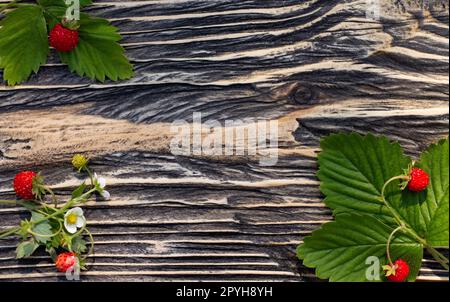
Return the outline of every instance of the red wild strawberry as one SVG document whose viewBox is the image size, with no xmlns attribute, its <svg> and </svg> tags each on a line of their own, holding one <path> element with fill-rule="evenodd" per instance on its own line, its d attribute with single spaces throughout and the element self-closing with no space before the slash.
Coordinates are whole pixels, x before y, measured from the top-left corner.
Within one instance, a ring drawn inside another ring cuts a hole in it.
<svg viewBox="0 0 450 302">
<path fill-rule="evenodd" d="M 34 172 L 30 171 L 25 171 L 19 173 L 15 176 L 13 184 L 14 190 L 18 197 L 23 198 L 21 199 L 31 200 L 35 198 L 35 197 L 33 193 L 33 179 L 38 175 Z"/>
<path fill-rule="evenodd" d="M 408 185 L 408 189 L 411 191 L 415 192 L 419 192 L 425 190 L 429 184 L 429 177 L 427 173 L 423 170 L 419 168 L 412 168 L 411 172 L 410 173 L 410 179 Z"/>
<path fill-rule="evenodd" d="M 401 259 L 399 259 L 395 261 L 393 265 L 389 265 L 383 266 L 383 268 L 386 272 L 386 276 L 390 281 L 395 282 L 404 282 L 408 278 L 410 271 L 410 269 L 408 263 Z"/>
<path fill-rule="evenodd" d="M 56 259 L 55 263 L 57 270 L 61 272 L 65 272 L 69 269 L 73 267 L 78 261 L 76 254 L 72 252 L 63 252 L 58 255 Z"/>
<path fill-rule="evenodd" d="M 50 32 L 49 37 L 49 41 L 50 45 L 60 52 L 70 52 L 78 45 L 79 39 L 78 31 L 69 29 L 64 27 L 58 23 Z"/>
</svg>

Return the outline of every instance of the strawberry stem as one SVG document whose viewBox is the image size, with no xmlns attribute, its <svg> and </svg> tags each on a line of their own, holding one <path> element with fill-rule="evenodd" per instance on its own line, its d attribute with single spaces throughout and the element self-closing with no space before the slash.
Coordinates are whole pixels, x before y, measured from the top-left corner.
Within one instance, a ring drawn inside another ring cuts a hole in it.
<svg viewBox="0 0 450 302">
<path fill-rule="evenodd" d="M 51 188 L 47 186 L 44 186 L 43 189 L 49 193 L 50 193 L 50 194 L 52 198 L 53 203 L 56 209 L 58 206 L 58 201 L 56 197 L 56 196 Z"/>
<path fill-rule="evenodd" d="M 0 239 L 7 237 L 16 233 L 22 228 L 19 227 L 15 227 L 8 229 L 4 230 L 1 232 L 0 233 Z"/>
<path fill-rule="evenodd" d="M 384 198 L 385 194 L 385 191 L 388 185 L 392 182 L 396 180 L 402 180 L 407 181 L 411 178 L 408 176 L 404 175 L 400 175 L 391 178 L 387 181 L 385 183 L 382 188 L 381 193 L 381 194 Z"/>
<path fill-rule="evenodd" d="M 36 237 L 51 238 L 59 234 L 62 230 L 62 225 L 60 221 L 58 221 L 59 223 L 59 229 L 55 233 L 47 235 L 48 234 L 40 234 L 36 232 L 30 230 L 27 230 L 28 233 Z"/>
<path fill-rule="evenodd" d="M 32 223 L 37 224 L 38 224 L 49 219 L 54 217 L 65 212 L 68 209 L 74 205 L 90 195 L 96 191 L 96 188 L 94 188 L 92 189 L 80 196 L 76 198 L 72 199 L 68 202 L 61 208 L 53 213 L 35 222 Z"/>
<path fill-rule="evenodd" d="M 84 230 L 87 234 L 89 236 L 90 244 L 90 248 L 88 252 L 82 259 L 82 260 L 86 260 L 89 255 L 93 254 L 94 250 L 94 239 L 92 233 L 87 229 L 89 228 L 85 228 Z"/>
<path fill-rule="evenodd" d="M 18 200 L 0 200 L 0 203 L 7 204 L 14 204 L 14 205 L 22 203 Z"/>
<path fill-rule="evenodd" d="M 429 245 L 427 241 L 419 236 L 411 227 L 407 226 L 400 216 L 390 205 L 387 201 L 385 197 L 385 191 L 388 185 L 392 182 L 396 180 L 400 180 L 409 181 L 410 177 L 406 175 L 401 175 L 390 178 L 383 186 L 381 192 L 381 199 L 385 205 L 390 211 L 394 217 L 397 222 L 399 226 L 391 235 L 388 240 L 387 249 L 387 256 L 389 261 L 391 265 L 393 264 L 389 252 L 390 242 L 393 236 L 398 230 L 402 229 L 411 235 L 421 244 L 427 249 L 437 262 L 438 262 L 447 270 L 449 270 L 449 260 L 443 255 L 433 247 Z"/>
<path fill-rule="evenodd" d="M 404 175 L 399 175 L 401 176 L 396 176 L 391 178 L 387 181 L 385 183 L 382 188 L 381 193 L 381 199 L 385 205 L 390 211 L 396 220 L 399 226 L 403 226 L 404 224 L 401 218 L 398 214 L 390 205 L 387 201 L 385 197 L 385 191 L 388 185 L 392 182 L 396 180 L 408 180 L 409 178 L 408 176 Z"/>
<path fill-rule="evenodd" d="M 449 268 L 449 264 L 448 266 L 449 261 L 447 258 L 434 248 L 430 246 L 427 245 L 426 248 L 437 262 L 441 264 L 448 272 Z"/>
<path fill-rule="evenodd" d="M 391 257 L 390 250 L 390 245 L 393 238 L 396 233 L 404 228 L 404 226 L 399 226 L 391 233 L 388 239 L 386 247 L 386 252 L 388 260 L 390 265 L 393 266 L 394 264 Z"/>
</svg>

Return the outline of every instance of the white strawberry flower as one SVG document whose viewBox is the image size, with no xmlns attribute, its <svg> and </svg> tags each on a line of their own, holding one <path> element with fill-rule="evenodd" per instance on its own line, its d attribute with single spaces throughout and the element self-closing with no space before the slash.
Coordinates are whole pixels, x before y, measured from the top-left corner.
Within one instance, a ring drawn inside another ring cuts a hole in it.
<svg viewBox="0 0 450 302">
<path fill-rule="evenodd" d="M 96 188 L 99 193 L 103 198 L 103 199 L 108 200 L 110 199 L 110 194 L 109 192 L 105 190 L 106 184 L 106 179 L 102 177 L 98 177 L 98 176 L 95 172 L 94 175 L 94 180 Z"/>
<path fill-rule="evenodd" d="M 73 234 L 77 232 L 77 229 L 84 227 L 86 223 L 86 220 L 83 214 L 83 210 L 79 207 L 75 207 L 67 211 L 64 216 L 64 224 L 65 228 L 69 233 Z"/>
</svg>

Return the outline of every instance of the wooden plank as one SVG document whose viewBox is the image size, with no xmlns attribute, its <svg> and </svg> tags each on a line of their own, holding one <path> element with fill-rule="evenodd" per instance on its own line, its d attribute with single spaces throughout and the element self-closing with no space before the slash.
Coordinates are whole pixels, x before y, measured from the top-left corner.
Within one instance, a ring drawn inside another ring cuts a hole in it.
<svg viewBox="0 0 450 302">
<path fill-rule="evenodd" d="M 86 214 L 97 242 L 96 253 L 88 260 L 93 264 L 82 280 L 141 281 L 199 280 L 206 281 L 315 281 L 312 270 L 304 268 L 295 256 L 295 247 L 312 231 L 333 217 L 323 203 L 315 175 L 319 138 L 334 131 L 376 132 L 400 141 L 410 154 L 416 155 L 430 143 L 448 135 L 448 53 L 449 1 L 436 1 L 421 12 L 419 1 L 382 0 L 383 16 L 382 20 L 367 20 L 365 1 L 311 0 L 262 1 L 202 0 L 154 1 L 124 1 L 100 0 L 88 9 L 91 13 L 110 19 L 124 35 L 122 43 L 135 66 L 136 77 L 120 83 L 96 83 L 70 74 L 53 53 L 45 66 L 25 84 L 14 87 L 0 86 L 0 198 L 12 198 L 11 180 L 17 169 L 31 167 L 41 170 L 60 198 L 65 198 L 80 180 L 73 175 L 68 160 L 73 153 L 82 152 L 93 157 L 93 168 L 108 179 L 112 200 L 88 202 Z M 191 121 L 193 112 L 201 112 L 205 120 L 262 118 L 277 121 L 279 125 L 278 164 L 272 167 L 260 167 L 257 156 L 175 156 L 170 153 L 171 123 L 179 118 Z M 0 280 L 65 280 L 54 269 L 44 253 L 22 261 L 14 260 L 15 239 L 0 240 Z M 420 281 L 448 281 L 448 275 L 427 254 L 420 275 Z M 25 212 L 18 208 L 1 206 L 0 226 L 13 226 Z"/>
</svg>

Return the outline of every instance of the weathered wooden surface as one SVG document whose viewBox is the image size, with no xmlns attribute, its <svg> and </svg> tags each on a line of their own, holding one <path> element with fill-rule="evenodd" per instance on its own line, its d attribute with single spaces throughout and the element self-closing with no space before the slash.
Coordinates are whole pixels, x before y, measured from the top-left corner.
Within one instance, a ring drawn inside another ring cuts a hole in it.
<svg viewBox="0 0 450 302">
<path fill-rule="evenodd" d="M 87 216 L 97 242 L 95 255 L 89 259 L 95 265 L 83 275 L 83 280 L 232 280 L 295 281 L 314 280 L 312 271 L 301 266 L 295 255 L 295 248 L 305 236 L 331 218 L 330 211 L 322 205 L 315 172 L 319 137 L 338 130 L 374 131 L 400 141 L 410 154 L 416 154 L 428 144 L 448 135 L 449 1 L 432 1 L 432 6 L 420 11 L 420 1 L 382 0 L 382 20 L 366 19 L 366 1 L 308 0 L 153 0 L 135 1 L 101 0 L 88 9 L 94 14 L 111 19 L 124 35 L 122 43 L 136 67 L 136 78 L 120 83 L 94 83 L 70 74 L 55 57 L 25 84 L 14 87 L 0 86 L 0 198 L 12 198 L 11 181 L 17 169 L 27 167 L 40 168 L 61 196 L 66 196 L 76 183 L 68 161 L 73 153 L 82 152 L 94 156 L 93 167 L 108 179 L 113 200 L 88 203 Z M 273 167 L 260 167 L 256 158 L 210 158 L 172 156 L 169 151 L 170 123 L 177 119 L 191 119 L 193 111 L 202 112 L 205 119 L 240 119 L 254 117 L 279 120 L 279 163 Z M 15 240 L 0 240 L 0 280 L 60 280 L 45 254 L 23 261 L 14 260 Z M 448 280 L 448 275 L 433 260 L 426 258 L 419 280 Z M 0 207 L 0 226 L 14 226 L 25 213 L 17 208 Z"/>
</svg>

